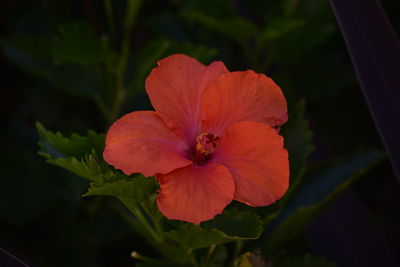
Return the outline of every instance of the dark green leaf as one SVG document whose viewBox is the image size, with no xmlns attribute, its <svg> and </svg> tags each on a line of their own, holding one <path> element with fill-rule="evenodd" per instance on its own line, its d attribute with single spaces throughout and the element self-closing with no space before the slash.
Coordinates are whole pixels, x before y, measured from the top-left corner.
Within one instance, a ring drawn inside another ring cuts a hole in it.
<svg viewBox="0 0 400 267">
<path fill-rule="evenodd" d="M 287 123 L 283 127 L 282 132 L 285 142 L 285 146 L 289 153 L 290 173 L 290 187 L 282 199 L 277 202 L 277 205 L 273 205 L 258 209 L 263 211 L 265 224 L 267 224 L 276 218 L 280 212 L 280 209 L 288 202 L 296 188 L 300 185 L 301 179 L 307 167 L 307 160 L 314 148 L 312 141 L 313 134 L 305 117 L 305 101 L 302 99 L 292 111 L 289 111 L 289 118 Z"/>
<path fill-rule="evenodd" d="M 88 191 L 84 196 L 104 195 L 117 197 L 118 198 L 124 198 L 132 200 L 139 202 L 142 202 L 148 199 L 150 195 L 154 194 L 157 188 L 157 184 L 154 178 L 147 178 L 141 175 L 137 177 L 130 177 L 126 176 L 127 180 L 119 180 L 112 182 L 106 183 L 101 186 L 97 187 L 94 186 L 90 187 Z"/>
<path fill-rule="evenodd" d="M 335 165 L 327 168 L 309 178 L 309 182 L 304 184 L 296 192 L 291 202 L 283 211 L 281 215 L 278 219 L 278 225 L 272 231 L 268 238 L 265 249 L 266 253 L 271 254 L 281 248 L 298 235 L 304 231 L 311 221 L 315 218 L 338 196 L 347 189 L 350 185 L 373 165 L 382 158 L 382 153 L 371 153 L 366 155 L 354 158 L 355 159 L 345 161 L 342 165 Z"/>
<path fill-rule="evenodd" d="M 299 6 L 301 2 L 300 2 L 297 0 L 283 0 L 285 1 L 281 1 L 282 5 L 283 13 L 284 17 L 288 18 L 292 17 L 298 12 Z"/>
<path fill-rule="evenodd" d="M 285 259 L 274 264 L 274 267 L 334 267 L 337 265 L 325 259 L 320 257 L 313 256 L 309 254 L 305 254 L 305 255 Z"/>
<path fill-rule="evenodd" d="M 247 238 L 258 238 L 263 230 L 262 221 L 255 213 L 251 212 L 240 212 L 236 209 L 232 209 L 230 210 L 226 210 L 223 214 L 215 216 L 215 218 L 208 222 L 204 223 L 204 226 L 209 229 L 213 228 L 223 232 L 228 236 L 232 237 Z"/>
<path fill-rule="evenodd" d="M 249 239 L 255 239 L 259 237 L 263 229 L 262 226 L 262 222 L 257 215 L 247 212 L 238 212 L 236 209 L 231 211 L 228 211 L 221 215 L 217 215 L 215 219 L 204 223 L 203 222 L 204 228 L 200 226 L 192 224 L 183 224 L 179 229 L 168 232 L 165 235 L 169 238 L 177 242 L 183 247 L 195 249 L 209 246 L 215 244 L 219 244 L 238 240 Z"/>
<path fill-rule="evenodd" d="M 284 19 L 280 17 L 275 19 L 268 22 L 261 34 L 261 41 L 264 45 L 265 42 L 268 47 L 269 42 L 276 41 L 286 35 L 290 34 L 295 31 L 299 28 L 303 26 L 305 22 L 304 19 Z"/>
<path fill-rule="evenodd" d="M 183 14 L 187 19 L 195 21 L 203 26 L 220 33 L 224 35 L 229 38 L 233 39 L 241 43 L 246 41 L 257 34 L 258 30 L 256 25 L 238 16 L 226 18 L 220 18 L 214 17 L 200 11 L 192 10 L 186 10 Z"/>
<path fill-rule="evenodd" d="M 185 224 L 177 230 L 175 230 L 165 233 L 165 236 L 177 242 L 183 247 L 194 249 L 205 247 L 209 247 L 211 245 L 216 244 L 220 244 L 241 239 L 239 238 L 229 237 L 222 232 L 218 230 L 212 229 L 204 229 L 197 225 L 191 224 Z"/>
<path fill-rule="evenodd" d="M 171 47 L 172 43 L 170 40 L 165 39 L 161 39 L 150 42 L 137 53 L 134 58 L 134 63 L 133 70 L 129 71 L 133 74 L 133 78 L 130 82 L 128 86 L 129 94 L 132 96 L 141 91 L 144 90 L 145 78 L 150 74 L 151 69 L 155 67 L 157 62 L 168 54 L 167 50 Z"/>
<path fill-rule="evenodd" d="M 65 63 L 91 64 L 95 63 L 99 63 L 114 59 L 116 57 L 113 52 L 106 47 L 102 41 L 99 35 L 95 33 L 88 23 L 72 22 L 60 26 L 58 30 L 58 35 L 55 36 L 51 48 L 52 55 L 56 64 Z"/>
<path fill-rule="evenodd" d="M 366 172 L 384 157 L 383 152 L 370 152 L 360 155 L 354 156 L 335 162 L 327 162 L 308 171 L 306 176 L 305 176 L 301 185 L 295 193 L 291 201 L 285 209 L 285 212 L 289 214 L 299 207 L 312 205 L 320 202 L 328 196 L 338 186 L 348 180 L 354 180 Z"/>
<path fill-rule="evenodd" d="M 285 138 L 285 146 L 289 152 L 290 172 L 290 181 L 291 189 L 288 189 L 291 191 L 297 186 L 306 168 L 306 163 L 309 156 L 314 149 L 312 142 L 313 134 L 311 130 L 308 122 L 305 116 L 305 102 L 303 99 L 294 109 L 293 111 L 289 112 L 289 118 L 287 123 L 283 126 L 282 134 Z"/>
<path fill-rule="evenodd" d="M 72 94 L 84 97 L 92 97 L 99 94 L 103 87 L 102 83 L 103 71 L 99 66 L 65 65 L 58 67 L 54 65 L 49 47 L 50 47 L 50 40 L 38 38 L 13 38 L 15 39 L 0 40 L 0 44 L 7 59 L 20 68 L 25 71 L 33 74 L 45 80 L 54 85 L 57 89 L 61 89 Z"/>
<path fill-rule="evenodd" d="M 268 49 L 269 61 L 281 64 L 292 64 L 303 58 L 314 49 L 329 39 L 335 31 L 335 25 L 331 23 L 317 23 L 308 21 L 302 25 L 298 25 L 296 29 L 273 43 L 269 43 Z"/>
<path fill-rule="evenodd" d="M 177 265 L 169 263 L 168 263 L 155 259 L 145 256 L 141 255 L 134 251 L 134 252 L 131 253 L 132 258 L 133 258 L 139 261 L 136 264 L 135 262 L 135 266 L 140 267 L 173 267 Z"/>
</svg>

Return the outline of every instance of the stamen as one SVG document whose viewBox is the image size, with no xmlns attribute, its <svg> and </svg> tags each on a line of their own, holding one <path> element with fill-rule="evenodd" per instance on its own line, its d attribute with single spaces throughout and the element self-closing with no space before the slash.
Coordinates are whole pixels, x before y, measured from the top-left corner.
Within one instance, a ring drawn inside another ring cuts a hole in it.
<svg viewBox="0 0 400 267">
<path fill-rule="evenodd" d="M 202 165 L 210 158 L 212 153 L 215 151 L 218 146 L 219 141 L 219 137 L 211 133 L 202 133 L 196 137 L 196 145 L 193 160 L 196 164 Z"/>
</svg>

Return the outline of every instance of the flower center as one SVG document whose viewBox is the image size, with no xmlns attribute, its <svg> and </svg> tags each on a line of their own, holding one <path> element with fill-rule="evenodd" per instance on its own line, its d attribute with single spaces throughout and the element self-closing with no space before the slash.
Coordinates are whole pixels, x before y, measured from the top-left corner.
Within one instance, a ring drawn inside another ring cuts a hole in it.
<svg viewBox="0 0 400 267">
<path fill-rule="evenodd" d="M 202 133 L 196 137 L 196 144 L 193 155 L 193 159 L 194 163 L 201 165 L 204 165 L 207 160 L 209 160 L 212 154 L 216 149 L 218 145 L 219 141 L 219 137 L 211 133 Z"/>
</svg>

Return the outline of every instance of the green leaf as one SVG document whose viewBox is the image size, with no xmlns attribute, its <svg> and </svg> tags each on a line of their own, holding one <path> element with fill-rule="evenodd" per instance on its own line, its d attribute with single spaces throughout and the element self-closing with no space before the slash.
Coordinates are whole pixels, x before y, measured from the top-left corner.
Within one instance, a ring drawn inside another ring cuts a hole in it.
<svg viewBox="0 0 400 267">
<path fill-rule="evenodd" d="M 60 26 L 51 46 L 51 51 L 56 64 L 64 63 L 95 64 L 115 59 L 116 55 L 105 46 L 99 35 L 95 33 L 89 24 L 81 22 L 71 22 Z"/>
<path fill-rule="evenodd" d="M 291 187 L 288 191 L 293 191 L 294 188 L 297 187 L 303 174 L 306 169 L 306 163 L 309 156 L 314 149 L 312 142 L 313 134 L 310 128 L 309 123 L 305 117 L 305 100 L 303 99 L 289 114 L 289 118 L 287 123 L 283 126 L 282 134 L 285 140 L 285 146 L 289 152 L 290 172 L 290 183 Z M 285 195 L 291 195 L 288 193 Z"/>
<path fill-rule="evenodd" d="M 128 89 L 130 96 L 132 96 L 144 90 L 145 79 L 149 74 L 152 68 L 155 67 L 157 62 L 168 54 L 168 49 L 171 47 L 172 43 L 170 40 L 165 39 L 161 39 L 150 42 L 140 50 L 137 53 L 134 58 L 134 63 L 133 70 L 127 72 L 132 74 L 133 79 L 129 82 Z"/>
<path fill-rule="evenodd" d="M 256 214 L 248 212 L 238 212 L 236 209 L 231 211 L 227 211 L 221 215 L 217 215 L 214 220 L 203 223 L 204 228 L 198 225 L 184 223 L 179 229 L 165 233 L 165 236 L 179 243 L 182 247 L 195 249 L 234 241 L 248 239 L 257 239 L 260 235 L 263 229 L 262 226 L 262 222 Z"/>
<path fill-rule="evenodd" d="M 205 27 L 220 33 L 224 35 L 229 38 L 233 39 L 241 43 L 247 41 L 258 33 L 258 29 L 256 25 L 238 16 L 234 16 L 227 18 L 214 17 L 203 12 L 194 10 L 187 10 L 183 12 L 183 16 L 190 20 L 194 21 L 200 24 Z"/>
<path fill-rule="evenodd" d="M 276 41 L 286 35 L 290 34 L 298 29 L 304 25 L 305 23 L 304 19 L 290 19 L 278 17 L 268 22 L 261 34 L 261 41 L 264 45 L 265 42 L 268 46 L 269 42 Z"/>
<path fill-rule="evenodd" d="M 93 171 L 93 169 L 89 167 L 88 163 L 83 159 L 79 160 L 74 157 L 70 157 L 66 158 L 60 158 L 48 159 L 47 162 L 57 166 L 65 169 L 73 173 L 90 181 L 95 182 L 99 182 L 102 180 L 101 179 L 97 172 Z M 88 156 L 92 158 L 92 155 Z"/>
<path fill-rule="evenodd" d="M 264 213 L 264 222 L 267 224 L 274 220 L 278 216 L 281 211 L 282 207 L 284 207 L 300 184 L 307 166 L 307 159 L 314 149 L 312 142 L 313 134 L 310 128 L 309 123 L 305 117 L 305 101 L 303 98 L 292 111 L 289 111 L 289 118 L 287 123 L 283 127 L 282 132 L 285 142 L 285 148 L 289 151 L 290 174 L 290 187 L 283 197 L 283 198 L 277 201 L 276 205 L 272 205 L 267 207 L 259 208 L 259 211 Z"/>
<path fill-rule="evenodd" d="M 196 249 L 200 248 L 207 247 L 214 244 L 220 244 L 232 241 L 239 240 L 239 238 L 230 237 L 226 235 L 221 231 L 214 229 L 204 229 L 197 225 L 191 224 L 185 224 L 177 230 L 175 230 L 165 233 L 166 237 L 175 241 L 183 247 L 187 248 Z"/>
<path fill-rule="evenodd" d="M 54 85 L 58 89 L 60 89 L 72 94 L 83 97 L 92 97 L 99 94 L 105 87 L 102 83 L 103 71 L 99 66 L 66 65 L 60 66 L 55 66 L 49 48 L 51 44 L 50 40 L 41 38 L 12 38 L 14 39 L 0 40 L 0 45 L 6 58 L 21 69 L 39 77 Z"/>
<path fill-rule="evenodd" d="M 264 249 L 267 254 L 272 254 L 284 246 L 298 235 L 302 233 L 312 220 L 316 218 L 326 207 L 352 184 L 363 174 L 368 170 L 383 157 L 382 153 L 376 152 L 354 158 L 346 161 L 340 165 L 335 165 L 324 169 L 309 177 L 308 182 L 303 184 L 296 192 L 291 202 L 283 211 L 278 220 L 277 226 L 273 229 L 268 238 Z"/>
<path fill-rule="evenodd" d="M 93 131 L 88 132 L 87 136 L 81 136 L 74 133 L 69 138 L 65 137 L 59 132 L 55 133 L 46 130 L 40 123 L 36 123 L 36 127 L 40 136 L 39 145 L 41 149 L 39 154 L 46 158 L 49 163 L 66 169 L 75 174 L 93 182 L 100 182 L 114 176 L 113 172 L 101 157 L 100 159 L 97 155 L 102 155 L 105 141 L 105 134 L 98 134 Z"/>
<path fill-rule="evenodd" d="M 337 265 L 325 259 L 320 257 L 313 256 L 309 254 L 305 254 L 305 255 L 285 259 L 281 261 L 274 263 L 274 267 L 334 267 Z"/>
<path fill-rule="evenodd" d="M 64 137 L 60 132 L 54 133 L 45 129 L 41 123 L 37 122 L 36 127 L 40 137 L 39 144 L 41 149 L 40 154 L 48 158 L 63 158 L 73 156 L 73 157 L 82 158 L 87 154 L 91 153 L 93 148 L 97 154 L 101 155 L 103 151 L 105 142 L 105 136 L 103 133 L 97 134 L 96 132 L 89 130 L 87 136 L 81 136 L 75 133 L 74 133 L 69 137 Z"/>
<path fill-rule="evenodd" d="M 157 188 L 157 184 L 154 178 L 147 178 L 141 175 L 137 177 L 131 177 L 125 176 L 127 180 L 118 180 L 114 182 L 109 182 L 97 187 L 93 184 L 92 185 L 84 196 L 104 195 L 117 197 L 118 198 L 124 198 L 140 202 L 147 200 L 150 196 L 156 192 Z"/>
<path fill-rule="evenodd" d="M 283 36 L 280 39 L 273 42 L 269 42 L 268 50 L 269 60 L 280 64 L 286 64 L 291 65 L 306 57 L 310 53 L 320 45 L 329 40 L 329 39 L 336 30 L 336 26 L 332 23 L 316 23 L 313 21 L 307 21 L 302 25 L 299 24 L 297 28 L 289 34 Z"/>
<path fill-rule="evenodd" d="M 252 212 L 240 212 L 236 209 L 232 208 L 234 209 L 224 211 L 224 213 L 216 216 L 214 219 L 203 224 L 206 228 L 211 229 L 216 229 L 223 232 L 228 236 L 233 237 L 244 238 L 248 239 L 249 238 L 254 239 L 258 238 L 261 234 L 263 230 L 262 221 L 259 216 Z"/>
</svg>

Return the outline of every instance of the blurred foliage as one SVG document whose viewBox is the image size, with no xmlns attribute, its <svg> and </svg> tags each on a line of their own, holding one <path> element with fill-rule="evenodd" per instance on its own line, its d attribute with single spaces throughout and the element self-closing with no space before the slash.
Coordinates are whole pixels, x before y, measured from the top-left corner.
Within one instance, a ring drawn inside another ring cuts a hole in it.
<svg viewBox="0 0 400 267">
<path fill-rule="evenodd" d="M 126 1 L 56 1 L 33 0 L 25 2 L 4 0 L 0 4 L 0 38 L 1 58 L 0 101 L 2 174 L 0 178 L 0 203 L 1 246 L 31 265 L 44 266 L 132 266 L 131 251 L 139 251 L 133 257 L 139 261 L 138 266 L 167 266 L 162 259 L 190 263 L 196 261 L 208 266 L 254 266 L 273 262 L 275 266 L 335 266 L 326 260 L 306 254 L 307 244 L 294 253 L 283 248 L 301 236 L 309 223 L 341 193 L 381 159 L 381 145 L 360 92 L 341 37 L 327 1 L 298 0 L 246 1 L 211 0 Z M 151 108 L 144 90 L 144 80 L 158 60 L 172 53 L 185 53 L 207 64 L 214 60 L 223 60 L 230 70 L 254 69 L 273 78 L 282 88 L 289 104 L 289 121 L 282 129 L 291 164 L 291 188 L 284 198 L 271 206 L 255 209 L 235 203 L 221 215 L 199 226 L 165 220 L 153 204 L 157 188 L 155 181 L 141 176 L 126 176 L 106 164 L 101 157 L 104 143 L 104 131 L 120 115 L 134 110 Z M 50 163 L 77 175 L 46 165 L 36 152 L 38 137 L 42 156 Z M 41 121 L 47 128 L 60 130 L 64 135 L 46 130 L 41 124 L 36 124 L 39 135 L 35 130 L 35 121 Z M 195 250 L 195 254 L 188 253 L 186 258 L 176 259 L 177 254 Z M 156 245 L 161 242 L 169 244 L 167 251 Z M 395 16 L 390 16 L 394 25 L 400 25 Z M 395 6 L 397 1 L 386 1 L 388 6 Z M 182 230 L 191 235 L 181 236 Z"/>
<path fill-rule="evenodd" d="M 380 153 L 370 153 L 364 155 L 344 160 L 343 163 L 330 164 L 327 166 L 318 166 L 307 174 L 306 178 L 293 194 L 290 203 L 285 206 L 276 220 L 275 226 L 266 237 L 264 252 L 268 255 L 273 256 L 279 249 L 283 249 L 285 245 L 303 232 L 313 219 L 315 219 L 327 206 L 356 180 L 384 156 Z"/>
</svg>

